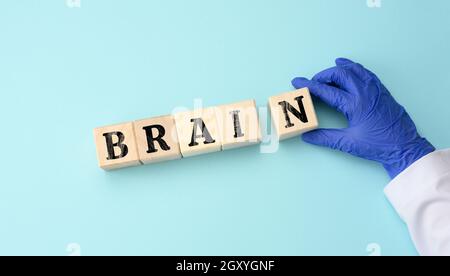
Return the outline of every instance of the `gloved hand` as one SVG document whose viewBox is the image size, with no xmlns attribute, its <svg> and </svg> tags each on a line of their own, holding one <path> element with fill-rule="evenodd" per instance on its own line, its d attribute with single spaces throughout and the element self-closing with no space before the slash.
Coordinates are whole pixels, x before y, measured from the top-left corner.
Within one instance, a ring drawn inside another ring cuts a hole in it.
<svg viewBox="0 0 450 276">
<path fill-rule="evenodd" d="M 415 124 L 402 106 L 398 104 L 375 74 L 366 69 L 362 66 L 347 59 L 340 58 L 335 61 L 337 66 L 326 70 L 318 74 L 311 80 L 304 78 L 297 78 L 292 81 L 293 86 L 298 89 L 308 87 L 312 95 L 317 97 L 332 107 L 343 113 L 349 121 L 349 127 L 345 129 L 321 129 L 303 134 L 303 140 L 309 143 L 332 148 L 363 158 L 380 162 L 388 172 L 393 179 L 420 158 L 436 150 L 429 142 L 418 134 Z"/>
</svg>

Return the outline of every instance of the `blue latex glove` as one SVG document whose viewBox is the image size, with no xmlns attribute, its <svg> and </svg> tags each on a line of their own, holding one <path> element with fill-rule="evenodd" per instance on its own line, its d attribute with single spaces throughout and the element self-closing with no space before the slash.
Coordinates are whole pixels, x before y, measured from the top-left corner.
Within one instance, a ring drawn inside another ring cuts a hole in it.
<svg viewBox="0 0 450 276">
<path fill-rule="evenodd" d="M 345 152 L 366 159 L 381 162 L 392 178 L 394 178 L 411 165 L 422 157 L 436 150 L 429 142 L 418 134 L 415 124 L 402 106 L 398 104 L 375 74 L 366 69 L 362 66 L 347 59 L 340 58 L 335 61 L 337 66 L 326 70 L 318 74 L 311 80 L 304 78 L 296 78 L 291 82 L 297 89 L 308 87 L 311 93 L 332 107 L 343 113 L 349 121 L 349 127 L 345 129 L 321 129 L 310 132 L 303 135 L 303 140 L 309 143 L 327 147 Z"/>
</svg>

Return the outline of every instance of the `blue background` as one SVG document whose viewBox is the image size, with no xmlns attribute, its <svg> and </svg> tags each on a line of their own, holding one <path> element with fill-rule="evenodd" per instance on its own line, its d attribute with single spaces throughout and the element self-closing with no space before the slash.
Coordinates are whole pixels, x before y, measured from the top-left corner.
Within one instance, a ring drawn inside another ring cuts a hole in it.
<svg viewBox="0 0 450 276">
<path fill-rule="evenodd" d="M 319 71 L 333 65 L 334 58 L 341 56 L 352 58 L 376 72 L 394 95 L 407 109 L 423 134 L 438 148 L 449 148 L 450 89 L 450 1 L 382 0 L 382 8 L 369 8 L 364 0 L 266 0 L 201 0 L 131 1 L 81 0 L 81 8 L 68 8 L 64 0 L 2 0 L 0 10 L 0 80 L 2 139 L 0 168 L 0 255 L 67 255 L 66 247 L 70 243 L 79 243 L 82 255 L 330 255 L 367 255 L 366 246 L 371 243 L 378 243 L 384 255 L 417 255 L 406 228 L 384 196 L 383 189 L 390 180 L 383 169 L 377 164 L 306 144 L 297 139 L 283 142 L 275 154 L 263 154 L 255 147 L 201 156 L 189 159 L 107 173 L 98 168 L 92 131 L 94 127 L 171 113 L 175 107 L 193 108 L 193 99 L 200 98 L 209 106 L 254 98 L 259 106 L 265 106 L 269 96 L 291 90 L 290 81 L 295 76 L 310 77 Z M 323 127 L 346 126 L 343 117 L 318 102 L 317 111 Z"/>
</svg>

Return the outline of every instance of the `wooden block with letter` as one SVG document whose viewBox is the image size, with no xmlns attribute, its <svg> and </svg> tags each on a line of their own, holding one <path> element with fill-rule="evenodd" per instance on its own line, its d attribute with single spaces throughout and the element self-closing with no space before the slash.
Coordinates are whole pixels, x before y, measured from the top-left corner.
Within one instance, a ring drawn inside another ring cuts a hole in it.
<svg viewBox="0 0 450 276">
<path fill-rule="evenodd" d="M 181 159 L 181 155 L 175 123 L 173 116 L 169 115 L 159 117 L 141 120 L 134 122 L 134 127 L 139 157 L 142 163 L 147 164 L 166 161 L 178 159 Z"/>
<path fill-rule="evenodd" d="M 203 154 L 214 152 L 221 151 L 221 139 L 217 121 L 216 118 L 215 108 L 207 108 L 191 111 L 181 112 L 174 115 L 177 130 L 181 153 L 183 157 L 188 157 Z"/>
<path fill-rule="evenodd" d="M 288 139 L 302 134 L 303 133 L 316 129 L 318 126 L 318 122 L 309 89 L 305 88 L 273 97 L 269 98 L 269 105 L 271 112 L 273 124 L 280 140 Z"/>
<path fill-rule="evenodd" d="M 122 124 L 98 128 L 94 129 L 95 142 L 96 144 L 98 161 L 100 167 L 106 170 L 110 170 L 139 165 L 141 164 L 138 155 L 134 131 L 132 122 Z"/>
<path fill-rule="evenodd" d="M 216 113 L 220 131 L 223 151 L 224 150 L 232 149 L 257 144 L 261 142 L 261 135 L 256 105 L 254 100 L 245 101 L 216 107 Z"/>
</svg>

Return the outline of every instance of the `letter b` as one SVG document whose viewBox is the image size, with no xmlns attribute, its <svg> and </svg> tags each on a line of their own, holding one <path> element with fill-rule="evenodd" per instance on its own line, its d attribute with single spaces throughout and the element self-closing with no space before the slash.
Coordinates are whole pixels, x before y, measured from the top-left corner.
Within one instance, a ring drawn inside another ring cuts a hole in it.
<svg viewBox="0 0 450 276">
<path fill-rule="evenodd" d="M 102 135 L 105 137 L 108 155 L 107 160 L 114 160 L 126 157 L 128 153 L 128 146 L 124 144 L 123 143 L 125 139 L 124 133 L 120 132 L 109 132 L 111 133 L 106 133 Z M 116 156 L 115 149 L 115 148 L 119 148 L 121 154 L 117 155 Z M 117 137 L 118 141 L 115 143 L 113 141 L 113 137 Z"/>
</svg>

